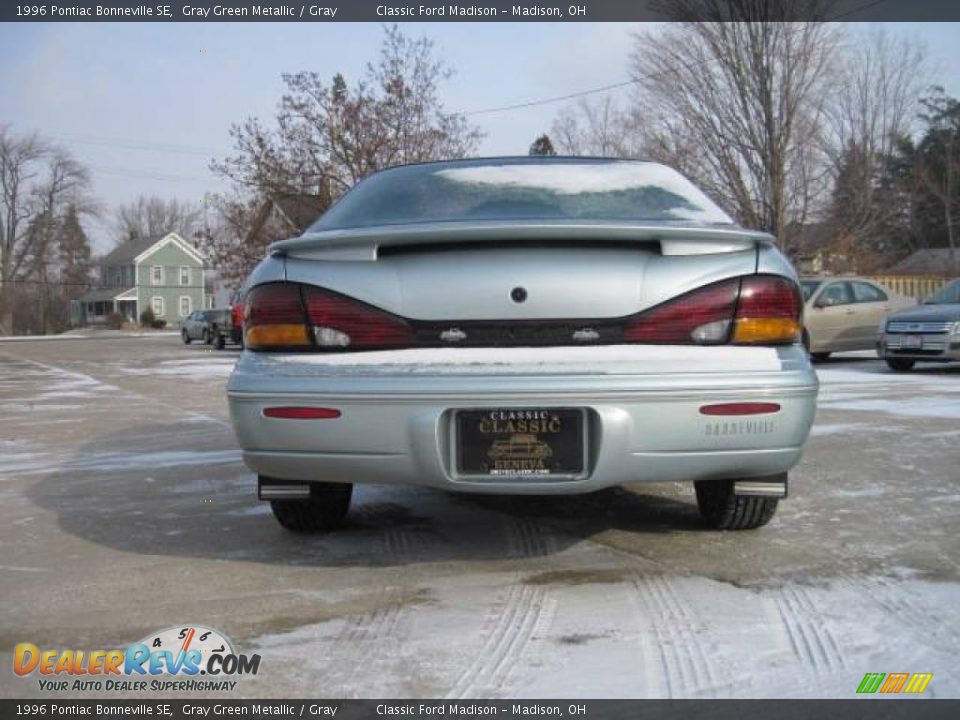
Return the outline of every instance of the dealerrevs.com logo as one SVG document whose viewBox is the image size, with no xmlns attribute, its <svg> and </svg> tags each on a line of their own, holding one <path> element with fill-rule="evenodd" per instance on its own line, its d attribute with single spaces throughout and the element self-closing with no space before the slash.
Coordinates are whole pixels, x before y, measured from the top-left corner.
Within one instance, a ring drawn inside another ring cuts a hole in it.
<svg viewBox="0 0 960 720">
<path fill-rule="evenodd" d="M 30 642 L 16 644 L 14 651 L 13 670 L 20 677 L 37 677 L 40 691 L 73 691 L 123 692 L 130 691 L 231 691 L 238 682 L 233 678 L 257 674 L 261 658 L 259 654 L 247 655 L 235 653 L 232 642 L 220 631 L 200 625 L 184 625 L 170 627 L 153 633 L 124 649 L 103 650 L 43 649 Z"/>
</svg>

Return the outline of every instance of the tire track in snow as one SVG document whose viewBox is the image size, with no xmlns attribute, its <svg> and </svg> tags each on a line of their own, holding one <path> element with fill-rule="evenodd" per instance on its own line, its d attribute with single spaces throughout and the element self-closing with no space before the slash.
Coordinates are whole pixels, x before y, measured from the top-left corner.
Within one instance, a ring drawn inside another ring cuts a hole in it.
<svg viewBox="0 0 960 720">
<path fill-rule="evenodd" d="M 367 661 L 378 645 L 399 645 L 398 631 L 402 629 L 402 621 L 411 609 L 409 600 L 402 592 L 403 586 L 383 585 L 375 593 L 377 605 L 373 610 L 348 618 L 334 638 L 331 651 L 338 654 L 338 663 L 343 670 L 342 662 L 354 669 Z M 402 526 L 392 525 L 382 529 L 381 552 L 388 561 L 403 563 L 411 557 L 411 547 L 410 532 Z M 361 506 L 356 513 L 362 518 L 382 513 L 390 504 L 377 503 Z"/>
<path fill-rule="evenodd" d="M 535 633 L 545 633 L 555 610 L 555 602 L 548 601 L 546 586 L 524 584 L 519 572 L 511 579 L 509 587 L 484 621 L 486 640 L 476 658 L 461 674 L 446 696 L 450 699 L 491 695 L 504 686 L 512 670 L 523 656 Z M 525 557 L 545 555 L 550 550 L 551 544 L 538 525 L 527 518 L 511 518 L 506 521 L 507 537 L 511 555 Z"/>
<path fill-rule="evenodd" d="M 798 659 L 809 667 L 816 673 L 824 673 L 845 667 L 844 655 L 827 623 L 820 619 L 820 614 L 807 591 L 802 586 L 792 587 L 786 586 L 781 589 L 780 596 L 777 601 L 780 614 L 791 648 Z"/>
<path fill-rule="evenodd" d="M 632 585 L 647 611 L 649 624 L 652 628 L 657 641 L 662 676 L 667 696 L 673 698 L 707 693 L 714 694 L 718 687 L 717 679 L 712 665 L 699 637 L 699 621 L 668 579 L 660 575 L 642 575 L 638 573 L 632 577 Z"/>
</svg>

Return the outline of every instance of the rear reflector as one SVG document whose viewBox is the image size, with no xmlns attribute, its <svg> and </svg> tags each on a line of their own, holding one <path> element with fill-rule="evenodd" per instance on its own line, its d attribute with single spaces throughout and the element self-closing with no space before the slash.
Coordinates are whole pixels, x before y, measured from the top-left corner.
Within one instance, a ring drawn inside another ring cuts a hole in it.
<svg viewBox="0 0 960 720">
<path fill-rule="evenodd" d="M 736 416 L 777 413 L 782 407 L 776 403 L 752 402 L 741 402 L 739 403 L 730 403 L 714 404 L 702 406 L 699 410 L 700 414 L 712 416 Z"/>
<path fill-rule="evenodd" d="M 285 407 L 273 407 L 265 408 L 262 412 L 265 417 L 272 418 L 305 420 L 326 419 L 335 419 L 341 417 L 341 411 L 331 408 L 310 407 L 296 406 L 287 406 Z"/>
</svg>

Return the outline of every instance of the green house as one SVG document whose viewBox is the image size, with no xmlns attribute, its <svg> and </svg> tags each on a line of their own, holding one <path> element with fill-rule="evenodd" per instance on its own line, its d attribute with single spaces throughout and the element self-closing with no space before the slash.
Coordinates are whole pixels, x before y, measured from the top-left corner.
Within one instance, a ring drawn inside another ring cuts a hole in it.
<svg viewBox="0 0 960 720">
<path fill-rule="evenodd" d="M 156 318 L 166 320 L 168 326 L 176 326 L 195 310 L 206 308 L 205 277 L 205 259 L 201 252 L 175 232 L 161 236 L 131 240 L 120 245 L 100 260 L 100 277 L 96 289 L 92 289 L 76 301 L 79 318 L 83 324 L 96 324 L 104 322 L 108 314 L 118 313 L 134 323 L 145 309 L 151 308 Z"/>
</svg>

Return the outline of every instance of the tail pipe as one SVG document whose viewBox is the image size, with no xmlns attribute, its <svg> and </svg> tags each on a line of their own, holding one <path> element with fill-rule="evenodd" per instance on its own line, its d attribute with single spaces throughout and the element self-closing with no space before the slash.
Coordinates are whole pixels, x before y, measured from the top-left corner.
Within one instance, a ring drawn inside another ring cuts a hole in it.
<svg viewBox="0 0 960 720">
<path fill-rule="evenodd" d="M 741 496 L 755 496 L 781 498 L 787 498 L 788 490 L 787 474 L 783 475 L 749 480 L 738 480 L 733 483 L 733 489 L 734 495 Z"/>
<path fill-rule="evenodd" d="M 266 478 L 258 478 L 258 497 L 261 501 L 278 500 L 308 500 L 311 496 L 310 484 L 274 480 Z"/>
</svg>

